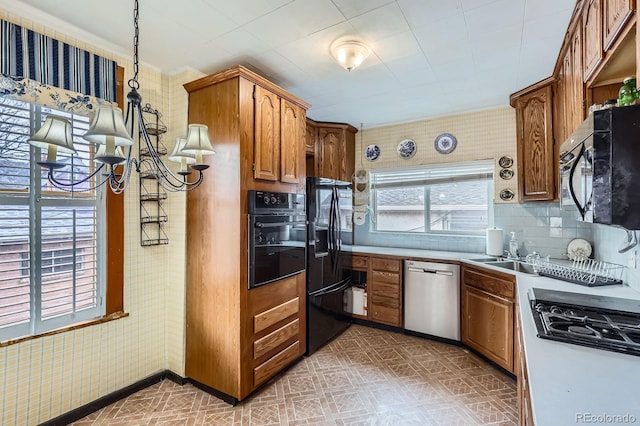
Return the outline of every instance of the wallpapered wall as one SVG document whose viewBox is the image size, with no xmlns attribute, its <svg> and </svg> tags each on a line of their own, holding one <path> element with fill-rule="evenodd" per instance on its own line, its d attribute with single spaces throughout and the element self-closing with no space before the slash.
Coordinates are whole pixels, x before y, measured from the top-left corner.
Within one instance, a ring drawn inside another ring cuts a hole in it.
<svg viewBox="0 0 640 426">
<path fill-rule="evenodd" d="M 498 195 L 503 189 L 510 188 L 516 195 L 513 202 L 517 201 L 517 174 L 515 109 L 508 107 L 480 111 L 382 127 L 366 129 L 361 133 L 356 134 L 356 170 L 362 168 L 369 170 L 384 168 L 395 168 L 437 163 L 458 162 L 485 159 L 494 159 L 496 163 L 495 168 L 495 202 L 502 202 Z M 441 133 L 452 133 L 457 139 L 457 148 L 449 154 L 439 154 L 434 147 L 434 140 Z M 514 177 L 509 180 L 503 180 L 496 176 L 500 169 L 497 162 L 501 156 L 510 156 L 514 161 L 513 167 Z M 397 153 L 397 145 L 406 138 L 415 140 L 418 148 L 415 157 L 403 160 Z M 368 161 L 364 156 L 364 149 L 371 144 L 378 145 L 382 153 L 376 161 Z"/>
<path fill-rule="evenodd" d="M 178 373 L 183 373 L 184 281 L 184 229 L 184 194 L 170 194 L 164 206 L 170 219 L 167 228 L 170 245 L 144 248 L 140 246 L 138 187 L 137 175 L 133 172 L 131 185 L 125 193 L 125 311 L 129 313 L 129 317 L 98 325 L 0 348 L 0 425 L 27 425 L 36 424 L 71 410 L 150 375 L 168 368 Z M 154 70 L 142 66 L 139 77 L 143 100 L 162 112 L 169 131 L 163 141 L 171 151 L 176 137 L 186 133 L 186 108 L 187 96 L 180 84 L 200 76 L 189 73 L 168 77 Z M 6 10 L 0 9 L 0 18 L 7 20 L 114 60 L 125 69 L 125 82 L 131 75 L 131 57 L 120 57 L 70 37 Z"/>
</svg>

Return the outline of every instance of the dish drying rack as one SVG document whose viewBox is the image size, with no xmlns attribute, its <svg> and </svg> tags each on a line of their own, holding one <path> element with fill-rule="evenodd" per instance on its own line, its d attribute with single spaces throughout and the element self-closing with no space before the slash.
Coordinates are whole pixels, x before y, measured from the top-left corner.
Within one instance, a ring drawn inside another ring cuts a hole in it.
<svg viewBox="0 0 640 426">
<path fill-rule="evenodd" d="M 540 275 L 591 287 L 609 285 L 616 285 L 623 284 L 622 277 L 624 266 L 591 259 L 575 259 L 571 264 L 566 265 L 555 263 L 539 258 L 533 258 L 532 263 L 535 271 Z"/>
</svg>

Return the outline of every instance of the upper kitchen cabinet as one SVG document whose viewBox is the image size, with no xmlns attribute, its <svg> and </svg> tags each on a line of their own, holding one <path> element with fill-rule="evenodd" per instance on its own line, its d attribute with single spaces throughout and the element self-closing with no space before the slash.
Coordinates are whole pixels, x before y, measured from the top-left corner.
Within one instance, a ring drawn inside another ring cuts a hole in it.
<svg viewBox="0 0 640 426">
<path fill-rule="evenodd" d="M 555 199 L 556 193 L 556 167 L 552 121 L 552 92 L 553 78 L 549 78 L 511 95 L 511 105 L 516 108 L 517 132 L 518 180 L 520 202 L 535 201 L 550 201 Z"/>
<path fill-rule="evenodd" d="M 603 5 L 603 45 L 605 53 L 612 47 L 618 36 L 632 16 L 635 9 L 635 0 L 606 0 Z"/>
<path fill-rule="evenodd" d="M 305 152 L 307 156 L 313 157 L 315 153 L 315 149 L 317 136 L 317 128 L 314 121 L 307 118 L 306 123 L 305 130 L 306 134 L 305 143 Z"/>
<path fill-rule="evenodd" d="M 195 114 L 200 102 L 213 105 L 217 115 L 198 122 L 208 122 L 214 146 L 234 144 L 240 149 L 242 162 L 240 178 L 254 181 L 258 189 L 291 191 L 290 187 L 281 184 L 295 184 L 304 187 L 304 153 L 306 118 L 306 111 L 310 105 L 276 85 L 243 67 L 240 66 L 197 80 L 184 85 L 190 96 L 190 117 Z M 230 129 L 230 134 L 224 134 L 217 129 Z M 223 111 L 235 111 L 235 114 L 227 114 Z M 227 120 L 219 125 L 218 120 Z"/>
<path fill-rule="evenodd" d="M 583 78 L 585 83 L 589 79 L 603 58 L 603 49 L 602 42 L 603 38 L 602 25 L 602 5 L 601 0 L 588 0 L 584 6 L 583 17 Z"/>
<path fill-rule="evenodd" d="M 582 32 L 578 26 L 570 35 L 569 40 L 570 42 L 566 45 L 561 53 L 562 58 L 556 79 L 557 81 L 553 105 L 554 117 L 554 121 L 553 126 L 557 141 L 562 141 L 569 137 L 573 130 L 578 127 L 585 117 L 585 100 L 584 85 L 582 77 L 583 73 L 582 64 Z"/>
<path fill-rule="evenodd" d="M 576 4 L 576 11 L 581 13 L 581 17 L 583 44 L 583 81 L 586 85 L 586 90 L 613 83 L 621 84 L 624 77 L 636 74 L 637 64 L 636 18 L 635 14 L 636 0 L 586 0 Z M 587 93 L 587 99 L 591 95 Z"/>
<path fill-rule="evenodd" d="M 327 178 L 345 181 L 351 181 L 355 165 L 355 136 L 357 129 L 351 125 L 339 123 L 316 122 L 307 119 L 307 138 L 309 145 L 312 135 L 315 144 L 314 157 L 313 163 L 307 161 L 307 175 Z M 309 170 L 312 163 L 313 165 L 313 170 Z"/>
</svg>

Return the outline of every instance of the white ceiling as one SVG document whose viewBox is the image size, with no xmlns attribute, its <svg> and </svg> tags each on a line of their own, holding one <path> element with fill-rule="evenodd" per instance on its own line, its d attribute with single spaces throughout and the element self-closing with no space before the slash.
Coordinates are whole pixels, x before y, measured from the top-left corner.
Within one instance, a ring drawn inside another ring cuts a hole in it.
<svg viewBox="0 0 640 426">
<path fill-rule="evenodd" d="M 510 93 L 550 76 L 576 0 L 181 0 L 140 0 L 140 60 L 170 74 L 188 67 L 208 74 L 239 64 L 247 66 L 313 105 L 307 115 L 315 120 L 345 122 L 366 128 L 506 105 Z M 73 37 L 92 34 L 89 41 L 117 52 L 131 55 L 133 28 L 133 0 L 88 1 L 84 0 L 0 0 L 1 7 L 51 26 Z M 372 54 L 360 67 L 350 72 L 341 68 L 329 54 L 329 45 L 342 36 L 359 39 L 371 45 Z"/>
</svg>

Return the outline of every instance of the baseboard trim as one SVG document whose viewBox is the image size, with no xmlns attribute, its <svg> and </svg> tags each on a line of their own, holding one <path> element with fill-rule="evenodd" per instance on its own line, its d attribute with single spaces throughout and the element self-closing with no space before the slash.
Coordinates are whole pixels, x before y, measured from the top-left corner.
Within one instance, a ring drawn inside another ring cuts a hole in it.
<svg viewBox="0 0 640 426">
<path fill-rule="evenodd" d="M 40 424 L 39 426 L 63 426 L 74 422 L 113 403 L 125 398 L 139 391 L 155 384 L 165 379 L 168 379 L 180 385 L 184 385 L 188 380 L 169 370 L 165 370 L 147 377 L 124 388 L 120 389 L 77 408 Z"/>
<path fill-rule="evenodd" d="M 239 403 L 239 399 L 236 398 L 223 392 L 204 384 L 192 379 L 188 378 L 187 382 L 204 391 L 214 396 L 219 398 L 230 405 L 235 406 Z"/>
</svg>

